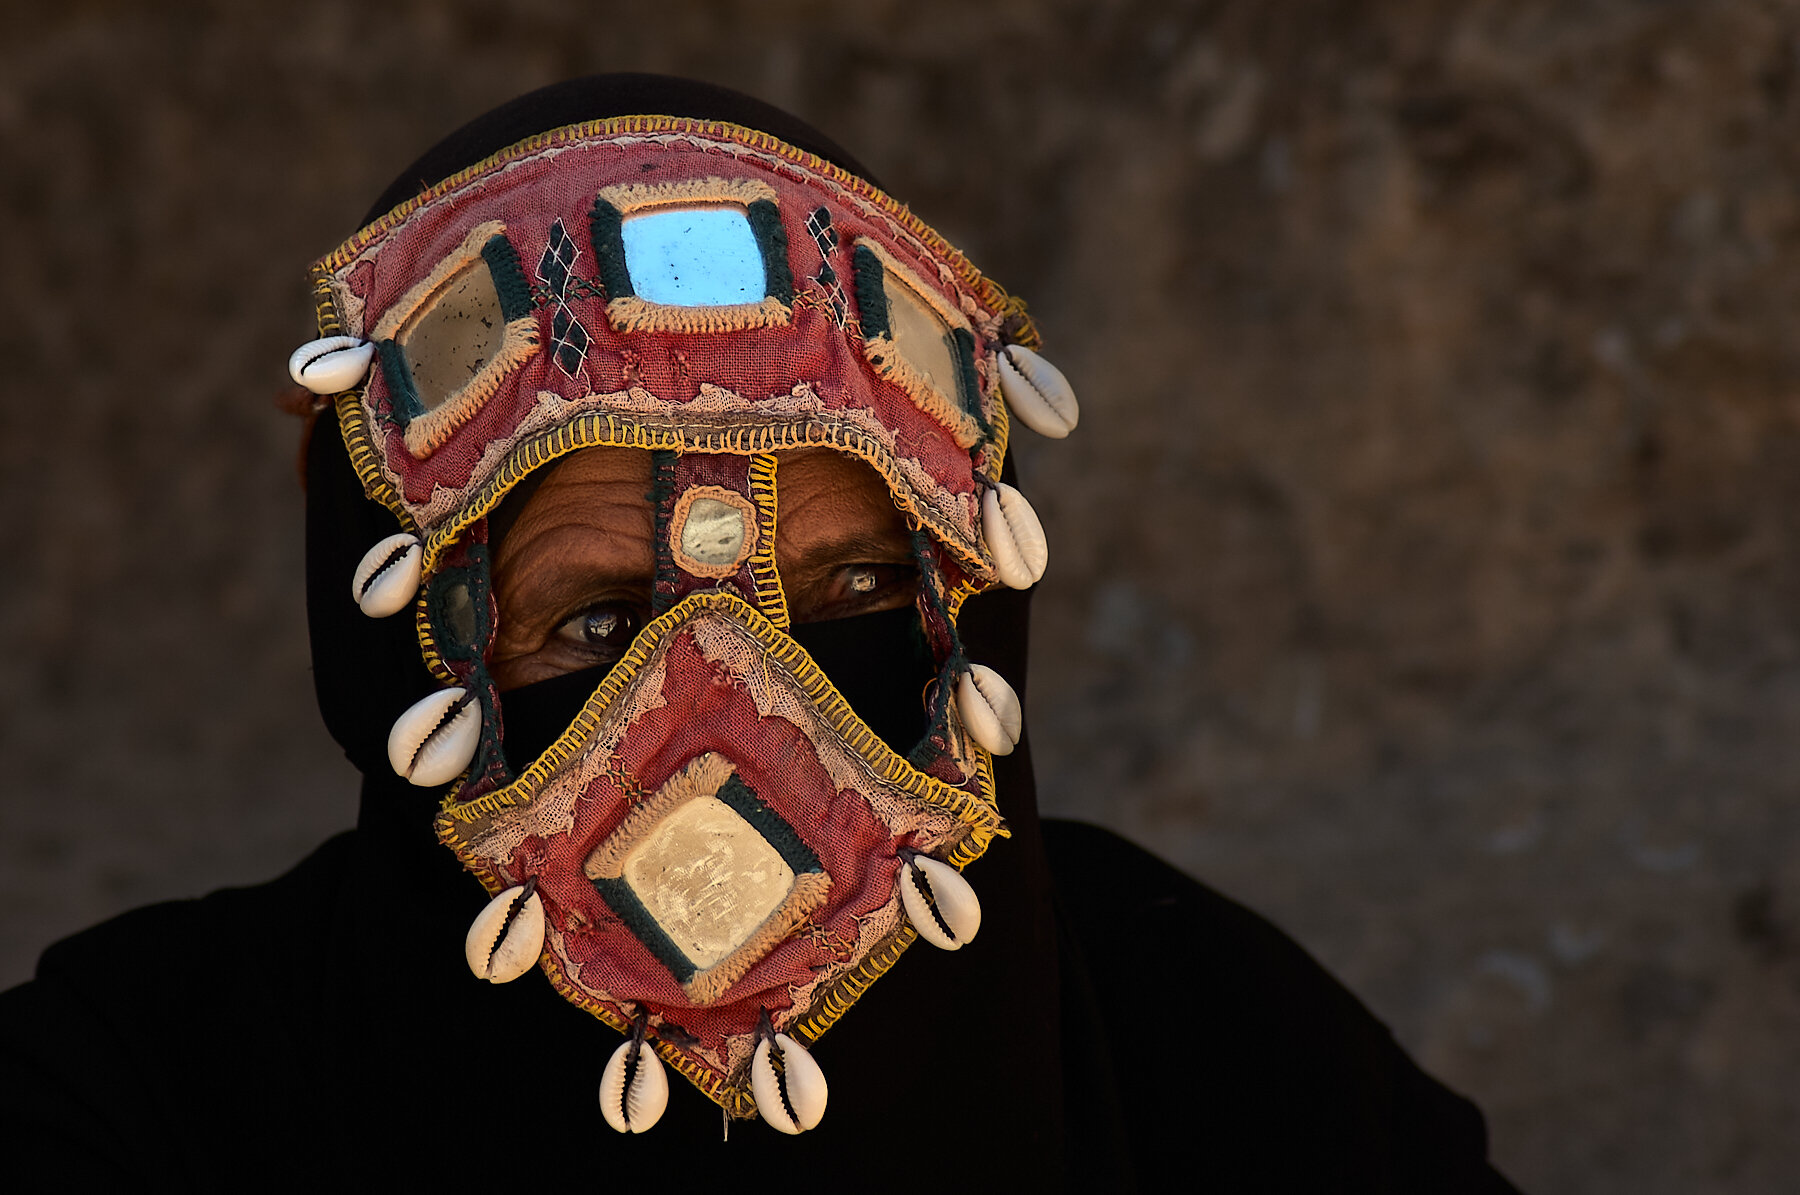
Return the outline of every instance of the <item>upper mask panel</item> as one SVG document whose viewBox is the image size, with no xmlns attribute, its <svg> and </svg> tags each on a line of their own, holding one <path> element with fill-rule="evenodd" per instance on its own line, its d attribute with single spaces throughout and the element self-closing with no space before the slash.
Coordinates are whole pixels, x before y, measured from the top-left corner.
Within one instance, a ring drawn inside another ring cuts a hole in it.
<svg viewBox="0 0 1800 1195">
<path fill-rule="evenodd" d="M 982 495 L 997 479 L 1007 440 L 999 350 L 1036 339 L 1022 308 L 900 204 L 858 178 L 763 134 L 720 123 L 645 116 L 569 127 L 523 143 L 442 183 L 360 232 L 315 267 L 323 331 L 375 342 L 379 362 L 350 410 L 339 407 L 364 484 L 422 532 L 428 573 L 449 544 L 531 467 L 596 443 L 748 455 L 819 445 L 861 456 L 885 478 L 897 502 L 977 577 L 996 578 L 995 562 L 982 534 Z"/>
</svg>

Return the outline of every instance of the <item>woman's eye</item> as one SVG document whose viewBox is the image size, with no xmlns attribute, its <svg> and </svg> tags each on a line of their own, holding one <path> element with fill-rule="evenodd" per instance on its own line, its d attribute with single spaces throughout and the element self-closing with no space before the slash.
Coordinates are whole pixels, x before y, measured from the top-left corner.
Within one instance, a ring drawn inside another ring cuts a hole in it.
<svg viewBox="0 0 1800 1195">
<path fill-rule="evenodd" d="M 841 567 L 827 593 L 818 617 L 839 617 L 868 610 L 882 609 L 907 604 L 916 596 L 918 573 L 916 567 L 909 564 L 860 563 Z"/>
<path fill-rule="evenodd" d="M 642 614 L 628 603 L 614 602 L 591 606 L 565 621 L 557 630 L 557 637 L 566 642 L 613 659 L 622 655 L 643 625 Z"/>
</svg>

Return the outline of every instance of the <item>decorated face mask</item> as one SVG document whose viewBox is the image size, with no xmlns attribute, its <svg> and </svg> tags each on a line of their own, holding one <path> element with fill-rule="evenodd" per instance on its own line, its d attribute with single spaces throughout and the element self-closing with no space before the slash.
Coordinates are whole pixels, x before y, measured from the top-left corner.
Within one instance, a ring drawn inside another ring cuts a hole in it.
<svg viewBox="0 0 1800 1195">
<path fill-rule="evenodd" d="M 1020 704 L 1003 677 L 963 656 L 955 624 L 964 599 L 994 584 L 1030 587 L 1045 568 L 1044 534 L 1022 495 L 999 480 L 1011 417 L 1056 438 L 1075 426 L 1076 404 L 1062 376 L 1029 348 L 1036 336 L 1022 308 L 904 208 L 861 179 L 761 133 L 728 124 L 638 116 L 569 127 L 531 139 L 445 181 L 366 228 L 315 267 L 321 338 L 293 355 L 295 381 L 335 399 L 344 437 L 368 495 L 391 509 L 404 530 L 370 548 L 348 595 L 371 617 L 412 616 L 425 661 L 443 686 L 397 719 L 388 742 L 391 766 L 418 786 L 446 786 L 437 834 L 495 897 L 468 932 L 468 962 L 477 977 L 504 983 L 540 964 L 559 994 L 629 1036 L 602 1075 L 602 1112 L 621 1132 L 648 1129 L 666 1103 L 665 1061 L 734 1116 L 757 1114 L 786 1133 L 812 1128 L 824 1111 L 826 1083 L 806 1050 L 918 938 L 952 951 L 976 936 L 981 908 L 962 872 L 1004 830 L 989 757 L 1011 751 L 1020 734 Z M 652 452 L 656 558 L 652 620 L 588 693 L 572 723 L 534 759 L 503 748 L 503 703 L 487 669 L 498 623 L 489 572 L 489 514 L 532 472 L 576 450 L 609 444 Z M 916 621 L 931 666 L 918 742 L 883 742 L 793 636 L 774 547 L 782 452 L 824 447 L 861 459 L 881 477 L 911 528 L 920 577 Z"/>
</svg>

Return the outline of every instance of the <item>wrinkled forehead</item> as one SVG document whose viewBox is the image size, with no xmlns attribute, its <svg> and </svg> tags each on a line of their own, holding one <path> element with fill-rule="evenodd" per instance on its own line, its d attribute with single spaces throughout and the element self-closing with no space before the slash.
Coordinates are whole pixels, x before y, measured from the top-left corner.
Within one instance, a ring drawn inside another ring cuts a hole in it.
<svg viewBox="0 0 1800 1195">
<path fill-rule="evenodd" d="M 904 207 L 859 178 L 763 134 L 719 123 L 644 117 L 573 126 L 530 140 L 447 180 L 362 231 L 316 266 L 321 330 L 376 342 L 377 362 L 361 395 L 340 399 L 339 411 L 365 486 L 420 528 L 432 558 L 529 471 L 568 452 L 594 445 L 749 455 L 825 446 L 863 459 L 881 475 L 901 507 L 977 571 L 986 571 L 979 529 L 981 483 L 998 478 L 1007 432 L 994 354 L 1003 342 L 1035 339 L 1020 307 Z"/>
</svg>

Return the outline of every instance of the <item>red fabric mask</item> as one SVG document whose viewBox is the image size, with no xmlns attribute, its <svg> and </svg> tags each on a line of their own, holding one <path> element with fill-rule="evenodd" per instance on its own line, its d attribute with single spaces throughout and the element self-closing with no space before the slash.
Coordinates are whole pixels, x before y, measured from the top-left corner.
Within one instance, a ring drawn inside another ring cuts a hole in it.
<svg viewBox="0 0 1800 1195">
<path fill-rule="evenodd" d="M 988 757 L 1017 740 L 1017 700 L 999 677 L 963 658 L 954 624 L 963 599 L 998 582 L 1028 586 L 1043 569 L 1042 535 L 1021 496 L 998 481 L 1010 422 L 1001 387 L 1030 424 L 1052 434 L 1067 387 L 1027 346 L 1036 339 L 1022 308 L 904 208 L 861 179 L 759 132 L 724 123 L 634 116 L 568 127 L 528 140 L 435 186 L 358 233 L 315 267 L 322 340 L 296 355 L 296 378 L 333 391 L 346 442 L 368 494 L 392 510 L 407 531 L 372 550 L 353 593 L 374 616 L 411 611 L 426 662 L 446 687 L 397 723 L 389 756 L 416 784 L 448 783 L 437 834 L 497 898 L 471 934 L 471 967 L 501 979 L 509 957 L 538 961 L 562 996 L 651 1047 L 735 1117 L 752 1115 L 759 1042 L 812 1043 L 920 935 L 953 949 L 972 932 L 972 894 L 956 874 L 1004 832 Z M 486 669 L 497 623 L 488 570 L 488 514 L 526 475 L 565 454 L 598 444 L 650 449 L 656 458 L 657 615 L 555 743 L 516 775 L 504 760 L 500 697 Z M 793 637 L 773 551 L 780 451 L 825 446 L 867 461 L 915 529 L 921 627 L 938 668 L 925 738 L 903 758 L 869 730 Z"/>
</svg>

